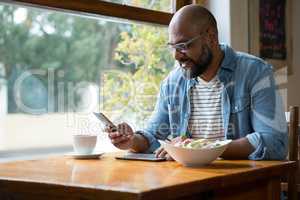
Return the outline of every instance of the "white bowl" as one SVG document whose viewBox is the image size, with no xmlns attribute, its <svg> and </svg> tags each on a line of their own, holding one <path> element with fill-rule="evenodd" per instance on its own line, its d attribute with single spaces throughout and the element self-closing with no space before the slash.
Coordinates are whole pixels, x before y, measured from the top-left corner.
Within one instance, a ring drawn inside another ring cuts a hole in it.
<svg viewBox="0 0 300 200">
<path fill-rule="evenodd" d="M 218 158 L 226 149 L 228 145 L 232 140 L 225 140 L 218 143 L 222 145 L 213 148 L 193 149 L 175 146 L 172 144 L 162 141 L 160 141 L 160 142 L 162 146 L 173 159 L 178 162 L 185 166 L 189 166 L 191 167 L 196 166 L 200 166 L 209 164 Z"/>
</svg>

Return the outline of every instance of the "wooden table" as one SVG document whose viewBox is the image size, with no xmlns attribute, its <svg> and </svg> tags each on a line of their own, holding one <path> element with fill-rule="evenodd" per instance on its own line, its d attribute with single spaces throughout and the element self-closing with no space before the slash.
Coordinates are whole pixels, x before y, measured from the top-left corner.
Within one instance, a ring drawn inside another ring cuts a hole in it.
<svg viewBox="0 0 300 200">
<path fill-rule="evenodd" d="M 78 199 L 82 200 L 93 199 L 147 199 L 151 200 L 162 199 L 226 199 L 230 200 L 239 199 L 265 199 L 275 200 L 280 198 L 280 177 L 289 170 L 295 169 L 296 165 L 294 162 L 286 161 L 260 161 L 238 160 L 234 161 L 220 160 L 214 162 L 208 166 L 197 168 L 190 168 L 184 167 L 177 163 L 172 161 L 164 162 L 151 162 L 118 160 L 114 159 L 114 154 L 106 154 L 101 159 L 95 160 L 76 160 L 64 157 L 54 157 L 42 160 L 22 161 L 0 164 L 0 199 L 5 200 L 26 199 L 30 200 L 41 199 Z"/>
</svg>

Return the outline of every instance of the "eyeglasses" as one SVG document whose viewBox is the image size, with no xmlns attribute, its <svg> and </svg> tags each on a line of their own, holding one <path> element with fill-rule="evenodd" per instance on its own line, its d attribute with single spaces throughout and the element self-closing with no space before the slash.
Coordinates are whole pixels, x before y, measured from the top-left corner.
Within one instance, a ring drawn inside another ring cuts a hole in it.
<svg viewBox="0 0 300 200">
<path fill-rule="evenodd" d="M 202 34 L 199 35 L 191 39 L 186 42 L 178 43 L 177 44 L 167 43 L 168 47 L 173 51 L 178 51 L 182 53 L 186 53 L 189 49 L 192 43 L 198 39 L 202 36 L 204 35 Z"/>
</svg>

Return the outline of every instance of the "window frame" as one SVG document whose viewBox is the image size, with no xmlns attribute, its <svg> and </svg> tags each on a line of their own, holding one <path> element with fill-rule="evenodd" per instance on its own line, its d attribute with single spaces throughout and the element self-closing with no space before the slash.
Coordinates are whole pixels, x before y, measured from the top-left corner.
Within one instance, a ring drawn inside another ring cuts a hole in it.
<svg viewBox="0 0 300 200">
<path fill-rule="evenodd" d="M 142 8 L 133 6 L 125 5 L 114 3 L 98 0 L 75 0 L 77 1 L 69 0 L 12 0 L 1 0 L 1 2 L 12 4 L 22 5 L 26 6 L 42 8 L 50 10 L 54 10 L 75 13 L 75 14 L 94 15 L 106 16 L 129 20 L 166 26 L 168 25 L 175 11 L 186 5 L 191 4 L 197 2 L 194 0 L 172 0 L 171 3 L 173 13 L 159 11 Z"/>
</svg>

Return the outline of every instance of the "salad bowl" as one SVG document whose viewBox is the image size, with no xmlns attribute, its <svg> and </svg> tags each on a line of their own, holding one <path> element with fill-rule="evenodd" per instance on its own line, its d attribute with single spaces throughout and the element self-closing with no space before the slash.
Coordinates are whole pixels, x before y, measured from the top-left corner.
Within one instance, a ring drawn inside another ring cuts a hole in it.
<svg viewBox="0 0 300 200">
<path fill-rule="evenodd" d="M 168 142 L 162 141 L 160 141 L 160 142 L 162 146 L 173 159 L 179 163 L 185 166 L 193 167 L 196 166 L 201 166 L 209 164 L 218 158 L 226 149 L 231 140 L 226 140 L 210 142 L 204 139 L 200 139 L 200 140 L 185 144 L 184 143 L 180 145 L 176 144 L 172 144 Z"/>
</svg>

